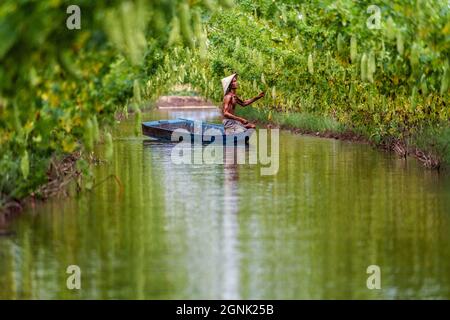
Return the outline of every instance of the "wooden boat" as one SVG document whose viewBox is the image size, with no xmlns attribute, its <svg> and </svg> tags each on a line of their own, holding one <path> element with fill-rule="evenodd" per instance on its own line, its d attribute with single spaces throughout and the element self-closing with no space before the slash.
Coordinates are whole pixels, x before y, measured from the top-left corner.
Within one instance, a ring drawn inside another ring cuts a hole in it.
<svg viewBox="0 0 450 320">
<path fill-rule="evenodd" d="M 172 142 L 190 141 L 192 143 L 196 143 L 209 144 L 216 141 L 216 139 L 220 139 L 220 143 L 225 144 L 230 144 L 234 145 L 239 144 L 248 144 L 251 136 L 255 130 L 253 129 L 249 129 L 242 133 L 230 134 L 225 134 L 223 125 L 190 120 L 179 118 L 172 120 L 161 120 L 142 123 L 142 128 L 143 134 L 150 137 L 161 141 Z"/>
</svg>

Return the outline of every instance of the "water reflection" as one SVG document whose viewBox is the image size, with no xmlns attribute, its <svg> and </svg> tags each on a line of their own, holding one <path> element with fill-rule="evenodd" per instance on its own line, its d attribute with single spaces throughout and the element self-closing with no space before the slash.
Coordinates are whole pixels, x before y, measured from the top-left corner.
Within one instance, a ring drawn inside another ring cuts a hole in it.
<svg viewBox="0 0 450 320">
<path fill-rule="evenodd" d="M 224 156 L 225 163 L 223 167 L 224 181 L 223 204 L 224 211 L 223 214 L 223 226 L 225 239 L 224 244 L 225 244 L 224 253 L 225 260 L 224 267 L 225 273 L 222 279 L 224 288 L 224 299 L 237 299 L 241 298 L 239 292 L 240 272 L 239 274 L 240 255 L 238 249 L 239 244 L 237 235 L 239 228 L 237 216 L 239 211 L 238 205 L 238 194 L 237 194 L 239 178 L 238 166 L 235 161 L 235 151 L 245 151 L 245 148 L 235 147 L 225 147 Z"/>
<path fill-rule="evenodd" d="M 233 164 L 217 165 L 174 165 L 171 160 L 171 153 L 174 145 L 161 145 L 157 143 L 148 143 L 143 151 L 151 157 L 151 162 L 155 164 L 155 170 L 161 173 L 161 180 L 160 187 L 166 196 L 164 200 L 165 214 L 167 221 L 166 229 L 169 233 L 179 235 L 172 238 L 169 245 L 169 255 L 179 257 L 178 266 L 184 270 L 185 281 L 189 292 L 179 293 L 189 299 L 194 291 L 196 297 L 207 298 L 212 296 L 222 299 L 239 299 L 239 268 L 238 232 L 239 228 L 237 216 L 239 210 L 237 193 L 238 176 L 237 165 Z M 201 153 L 205 147 L 199 145 L 200 149 Z"/>
</svg>

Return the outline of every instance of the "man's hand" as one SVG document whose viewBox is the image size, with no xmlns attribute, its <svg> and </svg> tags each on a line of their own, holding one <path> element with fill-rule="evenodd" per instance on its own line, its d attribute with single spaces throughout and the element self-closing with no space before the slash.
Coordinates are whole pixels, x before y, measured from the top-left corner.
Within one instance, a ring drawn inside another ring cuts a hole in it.
<svg viewBox="0 0 450 320">
<path fill-rule="evenodd" d="M 249 123 L 248 122 L 246 119 L 242 118 L 241 119 L 241 123 L 245 125 Z"/>
<path fill-rule="evenodd" d="M 265 96 L 265 93 L 264 92 L 260 92 L 262 93 L 258 93 L 260 94 L 256 97 L 261 98 Z"/>
</svg>

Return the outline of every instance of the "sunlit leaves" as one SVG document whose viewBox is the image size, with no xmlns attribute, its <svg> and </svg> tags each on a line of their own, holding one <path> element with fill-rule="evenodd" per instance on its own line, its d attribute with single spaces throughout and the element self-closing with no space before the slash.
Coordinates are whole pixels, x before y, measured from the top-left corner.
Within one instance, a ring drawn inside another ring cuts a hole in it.
<svg viewBox="0 0 450 320">
<path fill-rule="evenodd" d="M 219 0 L 219 2 L 222 6 L 226 8 L 230 8 L 234 6 L 234 0 Z"/>
<path fill-rule="evenodd" d="M 66 138 L 62 140 L 62 147 L 63 151 L 67 153 L 71 153 L 75 151 L 77 149 L 78 145 L 78 143 L 71 137 L 66 137 Z"/>
</svg>

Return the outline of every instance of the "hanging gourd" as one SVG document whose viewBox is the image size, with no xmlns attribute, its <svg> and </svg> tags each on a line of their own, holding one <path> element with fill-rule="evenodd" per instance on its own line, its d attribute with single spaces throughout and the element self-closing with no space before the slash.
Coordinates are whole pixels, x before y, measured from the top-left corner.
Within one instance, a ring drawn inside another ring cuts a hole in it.
<svg viewBox="0 0 450 320">
<path fill-rule="evenodd" d="M 169 36 L 168 45 L 171 46 L 181 43 L 181 39 L 180 22 L 177 16 L 175 16 L 172 20 L 171 24 L 171 28 Z"/>
<path fill-rule="evenodd" d="M 312 76 L 314 73 L 314 68 L 313 57 L 311 53 L 310 53 L 308 57 L 308 71 Z"/>
<path fill-rule="evenodd" d="M 421 78 L 420 83 L 422 94 L 423 96 L 427 96 L 428 94 L 428 88 L 425 75 L 424 73 Z"/>
<path fill-rule="evenodd" d="M 94 115 L 92 119 L 92 126 L 93 124 L 92 130 L 94 143 L 99 141 L 100 137 L 100 133 L 99 128 L 97 117 Z"/>
<path fill-rule="evenodd" d="M 396 31 L 396 26 L 391 16 L 387 20 L 385 28 L 385 34 L 388 39 L 391 40 L 395 39 L 397 34 Z"/>
<path fill-rule="evenodd" d="M 368 59 L 367 72 L 367 78 L 369 82 L 373 83 L 374 79 L 373 77 L 376 70 L 376 65 L 375 56 L 373 52 L 372 51 L 369 55 Z"/>
<path fill-rule="evenodd" d="M 441 81 L 440 94 L 443 95 L 448 91 L 450 78 L 449 62 L 447 61 L 446 65 L 445 65 L 443 74 L 441 78 Z"/>
<path fill-rule="evenodd" d="M 265 78 L 264 73 L 262 73 L 261 76 L 261 81 L 265 86 L 267 84 Z"/>
<path fill-rule="evenodd" d="M 142 115 L 140 110 L 139 108 L 136 112 L 135 118 L 135 122 L 134 131 L 135 136 L 139 136 L 141 132 Z"/>
<path fill-rule="evenodd" d="M 355 91 L 353 83 L 351 83 L 350 86 L 349 93 L 348 95 L 350 99 L 351 100 L 353 101 L 355 93 L 353 92 Z"/>
<path fill-rule="evenodd" d="M 20 164 L 21 171 L 24 178 L 26 180 L 29 174 L 29 158 L 27 150 L 25 150 L 22 155 L 21 159 Z"/>
<path fill-rule="evenodd" d="M 354 36 L 351 37 L 350 48 L 350 54 L 351 62 L 356 64 L 358 56 L 357 47 L 357 38 Z"/>
<path fill-rule="evenodd" d="M 84 144 L 87 151 L 90 152 L 93 150 L 94 145 L 94 141 L 93 124 L 91 119 L 88 119 L 86 122 L 84 130 Z"/>
<path fill-rule="evenodd" d="M 413 44 L 411 47 L 410 60 L 411 67 L 413 71 L 417 70 L 417 69 L 419 65 L 420 53 L 420 49 L 418 44 L 414 43 Z"/>
<path fill-rule="evenodd" d="M 139 82 L 136 78 L 133 83 L 133 99 L 136 104 L 140 104 L 142 100 L 141 95 L 141 91 Z"/>
<path fill-rule="evenodd" d="M 361 59 L 361 67 L 360 65 L 361 73 L 361 79 L 363 82 L 367 81 L 367 77 L 368 69 L 367 71 L 368 62 L 367 64 L 368 59 L 366 53 L 364 53 Z"/>
<path fill-rule="evenodd" d="M 411 109 L 414 110 L 415 110 L 417 101 L 416 100 L 417 89 L 415 85 L 412 90 L 411 99 L 410 97 Z"/>
<path fill-rule="evenodd" d="M 180 30 L 186 45 L 187 43 L 191 49 L 195 47 L 194 41 L 194 38 L 191 26 L 191 17 L 189 7 L 190 6 L 186 3 L 181 3 L 179 7 Z"/>
</svg>

